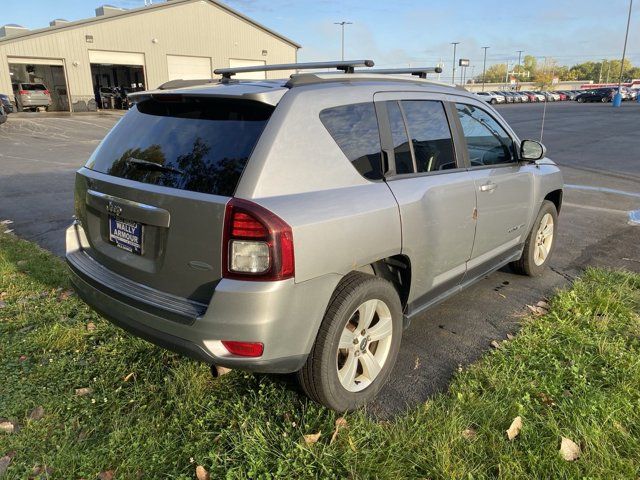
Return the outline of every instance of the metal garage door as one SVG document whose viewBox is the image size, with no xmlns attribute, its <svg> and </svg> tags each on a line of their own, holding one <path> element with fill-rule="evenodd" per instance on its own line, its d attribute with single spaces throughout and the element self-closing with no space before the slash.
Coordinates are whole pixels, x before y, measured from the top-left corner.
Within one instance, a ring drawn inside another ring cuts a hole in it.
<svg viewBox="0 0 640 480">
<path fill-rule="evenodd" d="M 189 80 L 208 79 L 212 78 L 211 59 L 206 57 L 180 56 L 174 55 L 167 55 L 168 71 L 168 76 L 169 80 L 174 80 L 178 79 Z"/>
<path fill-rule="evenodd" d="M 12 64 L 42 65 L 57 66 L 64 66 L 63 60 L 59 59 L 38 58 L 20 57 L 8 57 L 8 62 Z"/>
<path fill-rule="evenodd" d="M 235 59 L 229 59 L 229 67 L 234 68 L 250 66 L 260 66 L 265 65 L 265 61 L 261 60 Z M 266 79 L 266 72 L 252 72 L 250 73 L 246 73 L 238 74 L 236 78 L 251 79 Z"/>
<path fill-rule="evenodd" d="M 89 53 L 90 64 L 98 64 L 129 65 L 144 66 L 144 54 L 142 53 L 119 52 L 113 51 L 106 51 L 90 50 Z"/>
</svg>

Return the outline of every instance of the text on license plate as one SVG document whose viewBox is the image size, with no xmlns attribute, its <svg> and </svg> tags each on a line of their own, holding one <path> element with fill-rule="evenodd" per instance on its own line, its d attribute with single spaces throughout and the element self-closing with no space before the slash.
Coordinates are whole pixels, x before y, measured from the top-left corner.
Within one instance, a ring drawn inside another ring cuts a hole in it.
<svg viewBox="0 0 640 480">
<path fill-rule="evenodd" d="M 143 225 L 139 223 L 111 216 L 109 216 L 109 241 L 116 245 L 117 247 L 138 255 L 142 255 L 143 235 Z"/>
</svg>

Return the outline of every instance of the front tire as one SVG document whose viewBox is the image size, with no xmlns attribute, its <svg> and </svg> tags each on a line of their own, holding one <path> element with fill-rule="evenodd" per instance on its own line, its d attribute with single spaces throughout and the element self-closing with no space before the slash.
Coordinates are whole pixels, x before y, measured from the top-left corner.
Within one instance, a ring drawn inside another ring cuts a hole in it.
<svg viewBox="0 0 640 480">
<path fill-rule="evenodd" d="M 513 270 L 517 273 L 534 277 L 542 275 L 546 266 L 547 266 L 555 248 L 557 220 L 557 211 L 555 206 L 552 202 L 545 200 L 542 205 L 525 243 L 523 253 L 520 259 L 511 263 Z"/>
<path fill-rule="evenodd" d="M 298 373 L 298 379 L 302 388 L 309 397 L 319 403 L 338 412 L 351 411 L 371 401 L 386 383 L 395 364 L 402 336 L 402 307 L 397 293 L 392 284 L 378 277 L 359 272 L 352 272 L 343 278 L 333 294 L 321 325 L 314 345 L 304 366 Z"/>
</svg>

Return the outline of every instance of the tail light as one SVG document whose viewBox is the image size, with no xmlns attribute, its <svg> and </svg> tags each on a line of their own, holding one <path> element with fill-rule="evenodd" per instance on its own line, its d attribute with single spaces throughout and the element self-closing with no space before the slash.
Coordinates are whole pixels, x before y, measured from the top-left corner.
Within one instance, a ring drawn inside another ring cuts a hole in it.
<svg viewBox="0 0 640 480">
<path fill-rule="evenodd" d="M 50 92 L 48 90 L 44 90 L 43 93 L 48 96 L 50 96 Z"/>
<path fill-rule="evenodd" d="M 27 95 L 29 92 L 26 90 L 19 90 L 19 95 Z"/>
<path fill-rule="evenodd" d="M 290 226 L 279 217 L 263 207 L 247 200 L 232 198 L 226 206 L 224 224 L 222 261 L 224 278 L 260 281 L 273 281 L 282 280 L 294 277 L 294 248 L 292 230 Z"/>
</svg>

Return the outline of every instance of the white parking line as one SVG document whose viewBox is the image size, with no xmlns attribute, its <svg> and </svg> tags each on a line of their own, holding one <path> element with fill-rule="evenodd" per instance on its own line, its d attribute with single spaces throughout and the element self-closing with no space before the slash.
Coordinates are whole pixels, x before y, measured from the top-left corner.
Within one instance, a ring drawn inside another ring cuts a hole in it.
<svg viewBox="0 0 640 480">
<path fill-rule="evenodd" d="M 583 209 L 603 212 L 607 213 L 627 215 L 630 213 L 625 210 L 609 209 L 609 208 L 593 206 L 580 204 L 576 204 L 567 202 L 563 202 L 561 207 L 570 207 Z"/>
<path fill-rule="evenodd" d="M 633 197 L 640 198 L 640 193 L 631 192 L 603 187 L 597 187 L 584 185 L 564 184 L 565 188 L 580 190 L 601 192 L 602 193 L 609 193 Z"/>
</svg>

